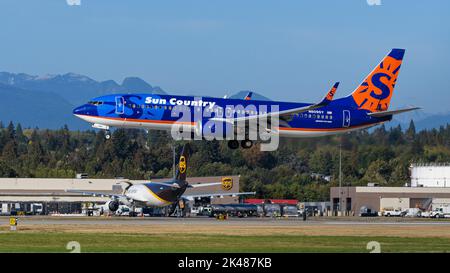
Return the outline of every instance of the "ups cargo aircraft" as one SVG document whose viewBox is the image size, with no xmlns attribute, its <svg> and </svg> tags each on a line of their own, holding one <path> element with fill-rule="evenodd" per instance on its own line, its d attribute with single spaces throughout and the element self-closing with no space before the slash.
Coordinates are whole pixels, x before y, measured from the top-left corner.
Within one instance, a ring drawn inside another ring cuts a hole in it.
<svg viewBox="0 0 450 273">
<path fill-rule="evenodd" d="M 188 167 L 189 159 L 191 150 L 189 144 L 185 144 L 181 153 L 176 174 L 174 178 L 164 182 L 151 182 L 139 184 L 134 184 L 128 181 L 123 181 L 129 185 L 124 189 L 123 194 L 116 194 L 101 192 L 91 192 L 74 189 L 67 189 L 66 192 L 84 195 L 109 197 L 112 199 L 105 204 L 107 209 L 112 212 L 118 210 L 120 205 L 125 205 L 132 208 L 137 207 L 159 207 L 172 206 L 170 215 L 173 212 L 180 201 L 193 200 L 196 198 L 210 198 L 228 196 L 253 195 L 255 192 L 228 193 L 224 192 L 220 193 L 189 194 L 185 194 L 186 189 L 191 188 L 204 187 L 218 185 L 222 185 L 223 190 L 231 190 L 233 185 L 231 178 L 223 178 L 221 182 L 216 182 L 196 184 L 189 184 L 186 180 L 186 174 Z"/>
<path fill-rule="evenodd" d="M 240 143 L 243 148 L 250 148 L 253 143 L 249 136 L 251 131 L 248 127 L 250 123 L 258 124 L 258 132 L 284 137 L 316 137 L 348 132 L 371 127 L 391 120 L 394 115 L 418 109 L 418 107 L 390 110 L 389 106 L 405 52 L 405 49 L 392 49 L 352 93 L 345 97 L 333 100 L 338 84 L 337 82 L 319 103 L 303 103 L 253 100 L 251 91 L 244 99 L 235 99 L 149 94 L 119 94 L 107 95 L 95 98 L 83 105 L 73 110 L 74 115 L 88 122 L 92 123 L 94 128 L 107 130 L 106 139 L 111 137 L 109 131 L 111 127 L 173 130 L 175 126 L 183 125 L 183 130 L 201 138 L 222 136 L 228 140 L 228 146 L 233 149 L 238 148 Z M 240 132 L 238 128 L 238 124 L 244 124 L 245 134 L 240 138 L 236 137 Z"/>
</svg>

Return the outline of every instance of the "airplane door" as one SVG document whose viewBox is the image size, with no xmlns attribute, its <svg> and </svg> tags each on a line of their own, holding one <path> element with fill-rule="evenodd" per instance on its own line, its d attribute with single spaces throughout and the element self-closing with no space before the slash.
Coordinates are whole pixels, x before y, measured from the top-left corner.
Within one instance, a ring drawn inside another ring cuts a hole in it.
<svg viewBox="0 0 450 273">
<path fill-rule="evenodd" d="M 116 96 L 118 97 L 115 97 L 116 103 L 116 114 L 123 114 L 124 112 L 124 98 L 120 96 Z"/>
<path fill-rule="evenodd" d="M 343 127 L 350 127 L 351 119 L 350 115 L 350 111 L 348 110 L 343 110 Z"/>
</svg>

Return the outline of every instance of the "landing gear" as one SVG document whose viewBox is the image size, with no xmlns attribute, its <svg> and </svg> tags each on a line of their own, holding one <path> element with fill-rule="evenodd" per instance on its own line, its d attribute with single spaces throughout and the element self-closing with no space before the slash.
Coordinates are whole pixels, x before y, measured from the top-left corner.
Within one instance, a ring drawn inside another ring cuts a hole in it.
<svg viewBox="0 0 450 273">
<path fill-rule="evenodd" d="M 247 140 L 242 140 L 239 144 L 239 141 L 235 140 L 229 140 L 228 143 L 228 147 L 231 149 L 238 149 L 240 145 L 243 149 L 248 149 L 252 147 L 253 146 L 253 142 L 251 140 L 245 139 Z"/>
<path fill-rule="evenodd" d="M 235 149 L 239 148 L 239 142 L 236 140 L 229 140 L 228 143 L 228 147 L 231 149 Z"/>
<path fill-rule="evenodd" d="M 108 130 L 106 130 L 105 133 L 105 139 L 107 140 L 111 139 L 111 132 Z"/>
<path fill-rule="evenodd" d="M 252 141 L 247 139 L 248 140 L 242 140 L 241 143 L 241 147 L 245 149 L 248 149 L 252 147 L 253 143 Z"/>
</svg>

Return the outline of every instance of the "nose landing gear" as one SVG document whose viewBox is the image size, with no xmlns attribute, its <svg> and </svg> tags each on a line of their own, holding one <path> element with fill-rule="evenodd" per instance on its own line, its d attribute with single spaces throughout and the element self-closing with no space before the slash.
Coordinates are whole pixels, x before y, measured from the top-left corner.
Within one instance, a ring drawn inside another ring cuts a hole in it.
<svg viewBox="0 0 450 273">
<path fill-rule="evenodd" d="M 96 124 L 92 124 L 92 127 L 98 129 L 104 130 L 105 132 L 105 139 L 108 140 L 111 138 L 111 133 L 109 129 L 110 127 L 106 125 L 100 124 L 94 123 Z"/>
</svg>

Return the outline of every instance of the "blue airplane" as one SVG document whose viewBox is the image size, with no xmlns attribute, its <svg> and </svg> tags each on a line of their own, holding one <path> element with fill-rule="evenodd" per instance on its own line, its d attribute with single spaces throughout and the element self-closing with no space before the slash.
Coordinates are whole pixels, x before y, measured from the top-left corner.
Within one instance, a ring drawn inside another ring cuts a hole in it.
<svg viewBox="0 0 450 273">
<path fill-rule="evenodd" d="M 392 49 L 352 93 L 345 97 L 333 100 L 339 82 L 334 85 L 319 103 L 305 103 L 253 100 L 251 92 L 242 99 L 237 99 L 149 94 L 134 93 L 126 94 L 114 94 L 98 97 L 73 110 L 74 115 L 92 124 L 94 128 L 106 130 L 106 139 L 111 137 L 109 130 L 111 127 L 126 128 L 137 128 L 163 130 L 172 130 L 174 125 L 184 125 L 183 129 L 204 137 L 218 132 L 226 138 L 225 132 L 231 132 L 236 136 L 238 124 L 242 122 L 248 127 L 249 122 L 255 121 L 259 124 L 263 118 L 267 120 L 267 132 L 276 133 L 281 137 L 317 137 L 342 133 L 368 128 L 391 120 L 394 115 L 420 108 L 414 107 L 395 110 L 389 110 L 389 106 L 405 52 L 405 49 Z M 232 149 L 241 148 L 250 148 L 253 144 L 253 139 L 248 139 L 248 131 L 240 142 L 236 138 L 228 139 L 228 146 Z M 279 122 L 272 122 L 276 117 Z M 208 123 L 210 128 L 205 130 Z"/>
</svg>

